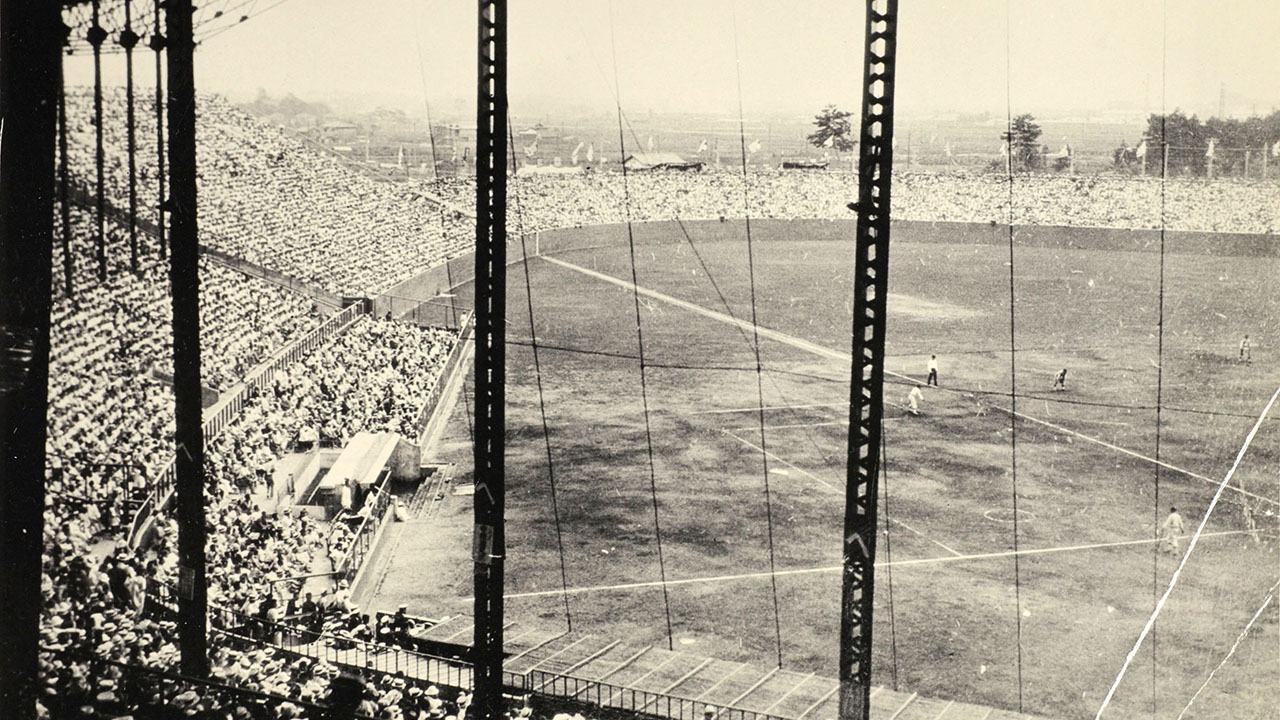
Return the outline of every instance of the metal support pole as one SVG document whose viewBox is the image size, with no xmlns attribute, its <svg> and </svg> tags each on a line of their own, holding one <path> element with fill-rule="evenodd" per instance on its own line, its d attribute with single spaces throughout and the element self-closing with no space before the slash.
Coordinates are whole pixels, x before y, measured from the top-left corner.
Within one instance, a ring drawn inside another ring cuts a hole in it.
<svg viewBox="0 0 1280 720">
<path fill-rule="evenodd" d="M 92 25 L 87 34 L 87 39 L 93 50 L 94 80 L 95 165 L 96 171 L 95 219 L 96 225 L 95 235 L 99 280 L 105 282 L 107 275 L 105 244 L 105 186 L 102 91 L 101 72 L 101 46 L 107 36 L 106 31 L 99 25 L 100 0 L 92 0 Z"/>
<path fill-rule="evenodd" d="M 194 49 L 192 0 L 166 0 L 166 18 L 169 46 L 167 55 L 170 176 L 169 180 L 171 209 L 171 273 L 173 316 L 177 518 L 179 530 L 179 635 L 182 673 L 203 678 L 209 673 L 206 630 L 205 525 L 199 323 L 199 295 L 196 164 L 196 119 L 193 62 Z"/>
<path fill-rule="evenodd" d="M 168 42 L 161 31 L 160 0 L 155 0 L 153 33 L 148 43 L 149 48 L 155 53 L 155 69 L 156 83 L 155 98 L 157 165 L 157 220 L 156 225 L 159 256 L 163 260 L 166 256 L 165 208 L 166 196 L 166 178 L 164 140 L 165 136 L 163 79 L 162 72 L 162 54 Z"/>
<path fill-rule="evenodd" d="M 474 376 L 476 413 L 474 441 L 474 642 L 473 653 L 476 720 L 499 720 L 504 717 L 502 698 L 505 467 L 504 462 L 505 403 L 506 219 L 507 158 L 505 148 L 507 108 L 506 0 L 478 0 L 479 26 L 476 169 L 475 336 Z"/>
<path fill-rule="evenodd" d="M 843 720 L 866 720 L 870 715 L 875 550 L 877 537 L 877 509 L 885 340 L 885 321 L 889 259 L 890 207 L 896 43 L 897 0 L 868 0 L 859 171 L 859 190 L 856 247 L 851 382 L 843 551 L 842 608 L 839 669 L 840 685 L 839 717 Z"/>
<path fill-rule="evenodd" d="M 126 69 L 126 115 L 128 168 L 129 240 L 131 269 L 136 273 L 139 269 L 139 259 L 137 239 L 136 140 L 135 102 L 133 80 L 133 62 L 132 53 L 140 38 L 132 29 L 131 18 L 131 8 L 132 0 L 124 0 L 125 16 L 125 27 L 120 36 L 119 43 L 125 49 Z"/>
<path fill-rule="evenodd" d="M 69 181 L 66 104 L 65 93 L 65 79 L 60 54 L 59 61 L 59 77 L 60 89 L 58 95 L 58 153 L 59 157 L 57 177 L 62 243 L 65 293 L 68 298 L 74 297 L 74 262 L 71 245 Z"/>
<path fill-rule="evenodd" d="M 0 658 L 0 704 L 6 718 L 34 719 L 43 684 L 38 672 L 39 616 L 43 601 L 41 591 L 48 363 L 49 356 L 55 154 L 62 32 L 59 2 L 0 2 L 0 475 L 4 486 L 0 496 Z"/>
</svg>

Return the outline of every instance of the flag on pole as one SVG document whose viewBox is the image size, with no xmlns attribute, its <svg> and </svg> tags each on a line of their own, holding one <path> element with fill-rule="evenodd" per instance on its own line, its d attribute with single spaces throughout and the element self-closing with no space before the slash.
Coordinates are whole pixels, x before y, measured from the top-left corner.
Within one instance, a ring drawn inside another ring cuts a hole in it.
<svg viewBox="0 0 1280 720">
<path fill-rule="evenodd" d="M 754 153 L 759 151 L 762 146 L 760 141 L 756 138 L 748 147 L 749 153 Z"/>
<path fill-rule="evenodd" d="M 647 146 L 649 152 L 653 152 L 655 145 L 654 139 L 652 135 L 649 135 L 648 139 Z"/>
<path fill-rule="evenodd" d="M 576 166 L 578 163 L 579 152 L 581 151 L 585 144 L 584 142 L 579 142 L 578 144 L 572 152 L 571 157 L 571 163 Z"/>
<path fill-rule="evenodd" d="M 455 164 L 458 160 L 457 144 L 454 144 L 451 149 L 451 162 Z"/>
<path fill-rule="evenodd" d="M 403 167 L 404 163 L 404 152 L 403 145 L 401 145 L 398 150 L 397 163 L 397 167 Z"/>
<path fill-rule="evenodd" d="M 953 153 L 951 145 L 949 142 L 947 142 L 944 149 L 947 157 L 949 158 L 953 157 Z"/>
<path fill-rule="evenodd" d="M 999 150 L 1000 155 L 1007 155 L 1009 151 L 1009 146 L 1008 141 L 1004 141 Z"/>
<path fill-rule="evenodd" d="M 1143 158 L 1147 155 L 1148 147 L 1145 137 L 1140 143 L 1136 150 L 1135 155 L 1139 159 Z"/>
<path fill-rule="evenodd" d="M 822 144 L 823 147 L 831 148 L 834 145 L 835 135 L 830 135 Z"/>
<path fill-rule="evenodd" d="M 587 162 L 592 162 L 594 159 L 594 143 L 589 143 L 587 152 L 586 157 Z"/>
<path fill-rule="evenodd" d="M 700 143 L 697 152 L 699 155 L 707 151 L 708 146 L 706 141 L 704 138 Z"/>
<path fill-rule="evenodd" d="M 1205 155 L 1206 158 L 1211 158 L 1211 159 L 1215 157 L 1215 151 L 1216 139 L 1210 138 Z"/>
</svg>

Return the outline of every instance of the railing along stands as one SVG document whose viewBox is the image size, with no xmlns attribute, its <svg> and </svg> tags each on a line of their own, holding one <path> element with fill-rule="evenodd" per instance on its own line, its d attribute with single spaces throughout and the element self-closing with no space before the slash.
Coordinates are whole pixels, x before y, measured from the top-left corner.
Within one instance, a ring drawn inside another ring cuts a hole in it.
<svg viewBox="0 0 1280 720">
<path fill-rule="evenodd" d="M 415 428 L 419 435 L 423 432 L 435 411 L 451 376 L 465 350 L 465 344 L 471 341 L 470 335 L 473 328 L 473 313 L 469 312 L 461 319 L 459 334 L 439 375 L 423 402 L 422 406 L 418 413 Z"/>
<path fill-rule="evenodd" d="M 328 318 L 318 326 L 252 369 L 243 380 L 226 393 L 216 404 L 206 409 L 203 436 L 206 447 L 228 426 L 239 417 L 250 396 L 251 389 L 262 390 L 269 386 L 274 379 L 275 372 L 294 363 L 335 335 L 341 332 L 364 311 L 364 306 L 358 303 L 347 307 Z M 166 509 L 172 497 L 176 481 L 176 456 L 171 458 L 151 484 L 151 492 L 148 500 L 135 516 L 130 530 L 129 541 L 136 548 L 151 516 Z"/>
</svg>

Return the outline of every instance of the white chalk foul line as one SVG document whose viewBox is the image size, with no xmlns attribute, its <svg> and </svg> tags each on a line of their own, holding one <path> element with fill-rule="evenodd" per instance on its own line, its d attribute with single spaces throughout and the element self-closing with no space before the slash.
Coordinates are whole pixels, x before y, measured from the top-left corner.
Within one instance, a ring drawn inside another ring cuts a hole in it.
<svg viewBox="0 0 1280 720">
<path fill-rule="evenodd" d="M 767 456 L 803 474 L 837 494 L 843 494 L 842 490 L 837 486 L 793 464 L 771 452 L 763 450 Z M 937 545 L 955 556 L 959 557 L 963 555 L 949 546 L 927 535 L 895 518 L 887 518 L 892 522 Z M 742 438 L 729 430 L 721 430 L 726 434 L 744 444 L 758 451 L 763 451 L 760 446 Z"/>
<path fill-rule="evenodd" d="M 1118 688 L 1132 662 L 1155 623 L 1159 614 L 1170 596 L 1200 539 L 1210 517 L 1252 443 L 1258 431 L 1280 396 L 1280 388 L 1276 389 L 1249 432 L 1236 456 L 1233 464 L 1220 483 L 1196 530 L 1192 535 L 1186 551 L 1168 582 L 1166 589 L 1159 599 L 1148 621 L 1144 626 L 1098 710 L 1094 720 L 1100 720 Z"/>
<path fill-rule="evenodd" d="M 892 567 L 896 568 L 1006 558 L 1017 556 L 1021 557 L 1152 544 L 1159 540 L 1151 538 L 1146 539 L 1066 546 L 1014 551 L 1007 551 L 880 562 L 875 563 L 876 568 Z M 666 580 L 666 586 L 702 584 L 769 578 L 770 572 L 747 573 Z M 566 591 L 570 594 L 635 590 L 662 586 L 661 580 L 629 583 L 570 588 Z M 784 576 L 837 573 L 843 570 L 843 565 L 781 570 L 774 572 L 773 576 Z M 504 594 L 507 599 L 530 598 L 561 595 L 565 590 L 551 590 Z M 1202 533 L 1201 538 L 1249 534 L 1247 530 Z"/>
<path fill-rule="evenodd" d="M 769 457 L 793 469 L 836 493 L 841 493 L 842 491 L 839 487 L 819 477 L 808 471 L 793 464 L 781 457 L 770 451 L 765 450 L 759 446 L 738 436 L 730 430 L 724 429 L 723 433 L 743 444 L 757 451 L 763 452 Z"/>
<path fill-rule="evenodd" d="M 1220 482 L 1206 476 L 1172 465 L 1168 463 L 1075 431 L 1056 424 L 1027 415 L 1020 412 L 1014 413 L 1011 409 L 995 405 L 990 406 L 1005 413 L 1015 414 L 1018 418 L 1045 426 L 1080 438 L 1130 456 L 1159 466 L 1215 486 L 1219 486 Z M 1280 505 L 1277 500 L 1253 493 L 1241 488 L 1229 486 L 1225 489 L 1274 505 Z"/>
</svg>

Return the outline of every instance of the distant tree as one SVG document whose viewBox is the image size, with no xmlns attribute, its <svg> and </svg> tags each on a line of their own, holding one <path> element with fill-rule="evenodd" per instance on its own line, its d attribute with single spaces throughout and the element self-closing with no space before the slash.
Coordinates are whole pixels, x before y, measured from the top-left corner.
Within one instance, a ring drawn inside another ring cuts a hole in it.
<svg viewBox="0 0 1280 720">
<path fill-rule="evenodd" d="M 1150 114 L 1148 121 L 1148 127 L 1144 137 L 1148 143 L 1147 175 L 1160 175 L 1164 164 L 1164 148 L 1168 148 L 1168 171 L 1170 175 L 1183 174 L 1203 175 L 1206 167 L 1205 155 L 1209 137 L 1205 127 L 1195 114 L 1189 117 L 1179 109 L 1168 115 Z"/>
<path fill-rule="evenodd" d="M 1035 122 L 1033 115 L 1024 113 L 1013 118 L 1010 127 L 1001 133 L 1001 139 L 1007 143 L 1012 150 L 1012 166 L 1015 171 L 1026 171 L 1038 169 L 1043 166 L 1044 156 L 1038 141 L 1042 133 L 1041 127 Z"/>
<path fill-rule="evenodd" d="M 806 138 L 814 146 L 820 148 L 830 148 L 840 152 L 850 152 L 857 146 L 852 137 L 851 112 L 841 111 L 834 105 L 828 105 L 815 117 L 814 124 L 817 129 Z"/>
</svg>

